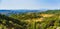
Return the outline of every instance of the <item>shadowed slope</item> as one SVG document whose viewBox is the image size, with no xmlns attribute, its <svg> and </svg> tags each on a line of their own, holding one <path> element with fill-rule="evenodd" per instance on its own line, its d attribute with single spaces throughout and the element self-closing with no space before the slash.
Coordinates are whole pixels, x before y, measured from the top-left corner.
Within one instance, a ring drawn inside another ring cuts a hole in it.
<svg viewBox="0 0 60 29">
<path fill-rule="evenodd" d="M 3 15 L 0 14 L 0 19 L 3 19 L 4 21 L 4 19 L 8 21 L 12 21 L 12 22 L 17 24 L 20 25 L 24 24 L 24 22 L 19 21 L 21 20 L 16 19 Z"/>
</svg>

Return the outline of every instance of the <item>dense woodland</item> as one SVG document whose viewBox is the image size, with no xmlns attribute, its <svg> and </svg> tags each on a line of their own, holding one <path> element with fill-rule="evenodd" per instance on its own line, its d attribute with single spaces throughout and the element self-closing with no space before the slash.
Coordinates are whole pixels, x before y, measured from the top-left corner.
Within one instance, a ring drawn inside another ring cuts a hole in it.
<svg viewBox="0 0 60 29">
<path fill-rule="evenodd" d="M 48 11 L 40 12 L 31 12 L 18 14 L 12 14 L 8 16 L 7 16 L 0 14 L 0 29 L 60 29 L 60 10 L 46 10 Z"/>
</svg>

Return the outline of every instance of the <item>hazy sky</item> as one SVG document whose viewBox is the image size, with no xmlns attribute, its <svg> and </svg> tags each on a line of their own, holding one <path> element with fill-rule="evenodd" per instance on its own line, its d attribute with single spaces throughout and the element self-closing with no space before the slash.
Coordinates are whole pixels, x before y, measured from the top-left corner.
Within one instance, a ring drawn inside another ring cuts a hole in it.
<svg viewBox="0 0 60 29">
<path fill-rule="evenodd" d="M 0 0 L 0 9 L 41 9 L 43 8 L 46 9 L 44 8 L 49 9 L 60 9 L 60 0 Z"/>
</svg>

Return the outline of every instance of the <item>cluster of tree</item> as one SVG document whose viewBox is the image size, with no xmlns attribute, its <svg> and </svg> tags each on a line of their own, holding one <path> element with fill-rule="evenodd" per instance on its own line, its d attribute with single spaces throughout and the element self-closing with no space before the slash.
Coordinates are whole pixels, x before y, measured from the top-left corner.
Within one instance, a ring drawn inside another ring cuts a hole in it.
<svg viewBox="0 0 60 29">
<path fill-rule="evenodd" d="M 22 13 L 20 14 L 11 14 L 10 17 L 15 18 L 20 20 L 24 20 L 36 18 L 40 18 L 43 17 L 38 14 L 40 13 Z"/>
</svg>

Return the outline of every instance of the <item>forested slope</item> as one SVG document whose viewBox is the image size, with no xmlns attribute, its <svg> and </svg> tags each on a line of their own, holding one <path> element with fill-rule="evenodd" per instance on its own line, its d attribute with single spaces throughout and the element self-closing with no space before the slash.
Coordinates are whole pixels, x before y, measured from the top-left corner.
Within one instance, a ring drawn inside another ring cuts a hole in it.
<svg viewBox="0 0 60 29">
<path fill-rule="evenodd" d="M 24 24 L 27 25 L 27 23 L 21 21 L 17 19 L 16 19 L 3 15 L 0 14 L 0 29 L 13 29 L 11 28 L 18 29 L 24 29 L 22 28 Z"/>
<path fill-rule="evenodd" d="M 0 13 L 0 27 L 5 28 L 3 29 L 7 28 L 12 29 L 12 28 L 17 29 L 58 29 L 56 28 L 60 29 L 60 10 L 46 10 L 48 11 L 40 12 L 31 12 L 18 14 L 12 14 L 8 16 L 2 15 Z"/>
</svg>

